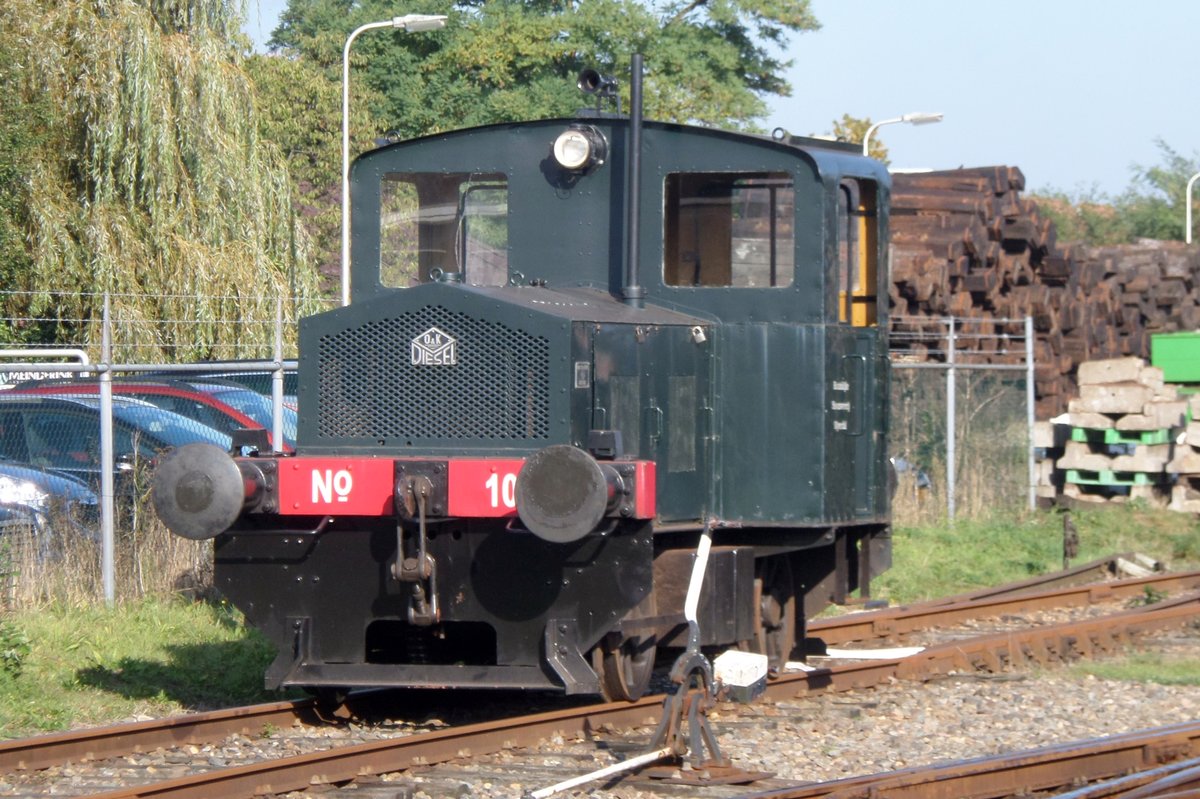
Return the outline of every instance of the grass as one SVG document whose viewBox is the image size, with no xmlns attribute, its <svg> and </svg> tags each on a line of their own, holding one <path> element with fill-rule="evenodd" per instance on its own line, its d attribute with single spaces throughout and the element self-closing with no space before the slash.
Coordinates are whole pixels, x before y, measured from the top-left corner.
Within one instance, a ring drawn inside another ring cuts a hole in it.
<svg viewBox="0 0 1200 799">
<path fill-rule="evenodd" d="M 897 527 L 893 542 L 893 568 L 872 584 L 872 595 L 898 602 L 911 602 L 1014 581 L 1062 568 L 1062 516 L 1058 513 L 1039 511 L 998 515 L 993 518 L 963 519 L 952 525 L 942 523 L 921 527 Z M 1200 563 L 1200 526 L 1192 515 L 1148 509 L 1132 503 L 1091 510 L 1071 511 L 1080 539 L 1079 553 L 1071 562 L 1081 563 L 1117 552 L 1141 552 L 1179 569 Z"/>
<path fill-rule="evenodd" d="M 56 606 L 8 614 L 0 626 L 0 641 L 27 641 L 27 648 L 16 667 L 0 671 L 0 737 L 17 737 L 141 716 L 158 716 L 279 698 L 262 690 L 263 674 L 273 655 L 272 647 L 257 634 L 244 628 L 238 615 L 226 605 L 187 602 L 181 599 L 162 600 L 146 599 L 109 608 Z"/>
<path fill-rule="evenodd" d="M 1074 664 L 1067 671 L 1074 676 L 1088 675 L 1107 680 L 1152 683 L 1167 685 L 1200 685 L 1200 658 L 1189 658 L 1158 653 L 1137 653 L 1112 660 L 1083 662 Z"/>
<path fill-rule="evenodd" d="M 0 616 L 0 738 L 16 737 L 143 716 L 158 716 L 280 698 L 262 689 L 262 675 L 275 653 L 259 634 L 244 627 L 239 613 L 221 602 L 195 602 L 160 591 L 124 600 L 109 608 L 92 601 L 64 600 L 27 605 Z M 894 567 L 877 581 L 872 594 L 901 603 L 1008 582 L 1061 568 L 1062 521 L 1059 514 L 1040 512 L 895 530 Z M 1115 552 L 1140 551 L 1180 569 L 1200 563 L 1200 527 L 1192 516 L 1145 509 L 1134 505 L 1072 513 L 1082 541 L 1077 563 Z M 1176 684 L 1200 682 L 1200 660 L 1136 654 L 1121 661 L 1077 665 L 1079 673 L 1114 679 L 1143 679 Z"/>
</svg>

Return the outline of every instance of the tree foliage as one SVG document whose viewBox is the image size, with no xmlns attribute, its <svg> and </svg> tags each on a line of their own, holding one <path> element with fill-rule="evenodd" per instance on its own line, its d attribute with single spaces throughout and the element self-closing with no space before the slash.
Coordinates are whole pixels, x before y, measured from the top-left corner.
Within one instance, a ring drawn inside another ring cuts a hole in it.
<svg viewBox="0 0 1200 799">
<path fill-rule="evenodd" d="M 1039 208 L 1048 214 L 1055 223 L 1059 240 L 1101 245 L 1124 243 L 1143 238 L 1165 240 L 1181 240 L 1185 238 L 1186 199 L 1185 192 L 1188 179 L 1200 171 L 1200 154 L 1189 158 L 1178 153 L 1164 141 L 1157 140 L 1162 162 L 1153 166 L 1134 165 L 1130 186 L 1114 199 L 1093 188 L 1072 193 L 1054 190 L 1032 196 L 1039 202 Z"/>
<path fill-rule="evenodd" d="M 30 0 L 6 0 L 7 19 L 0 40 L 0 67 L 5 73 L 4 147 L 17 149 L 5 175 L 3 266 L 9 289 L 7 315 L 50 318 L 57 323 L 35 332 L 43 340 L 98 342 L 98 294 L 108 291 L 123 327 L 117 357 L 146 359 L 174 355 L 202 358 L 243 332 L 227 322 L 248 315 L 272 318 L 276 296 L 310 298 L 316 286 L 304 232 L 294 223 L 291 182 L 279 151 L 259 138 L 253 87 L 240 66 L 240 0 L 67 0 L 49 5 Z M 24 252 L 13 252 L 9 233 L 15 228 L 24 235 Z M 11 121 L 9 108 L 31 112 L 25 123 Z"/>
<path fill-rule="evenodd" d="M 832 137 L 840 141 L 846 141 L 861 144 L 873 122 L 870 118 L 856 118 L 844 113 L 840 120 L 833 120 L 831 133 Z M 872 137 L 869 150 L 870 155 L 886 164 L 890 163 L 888 151 L 877 132 Z"/>
<path fill-rule="evenodd" d="M 788 64 L 772 54 L 785 46 L 789 34 L 818 28 L 807 0 L 699 0 L 650 3 L 627 0 L 493 0 L 426 0 L 406 6 L 407 13 L 442 13 L 450 17 L 445 31 L 411 34 L 387 30 L 371 32 L 356 42 L 352 55 L 353 82 L 374 92 L 372 115 L 405 137 L 479 124 L 558 115 L 574 111 L 581 101 L 573 79 L 583 66 L 625 78 L 630 53 L 642 52 L 646 62 L 645 111 L 653 118 L 742 128 L 766 113 L 765 95 L 787 95 L 791 89 L 781 76 Z M 277 50 L 307 58 L 339 82 L 342 47 L 350 31 L 366 22 L 391 18 L 395 7 L 386 0 L 291 0 L 270 43 Z"/>
<path fill-rule="evenodd" d="M 619 0 L 420 0 L 405 5 L 404 13 L 445 14 L 450 18 L 444 30 L 409 34 L 389 29 L 370 30 L 354 42 L 351 54 L 351 154 L 363 151 L 380 135 L 408 138 L 483 124 L 571 115 L 587 101 L 575 86 L 577 73 L 586 66 L 617 77 L 627 108 L 629 55 L 641 51 L 645 60 L 644 99 L 648 118 L 746 128 L 768 111 L 764 97 L 789 94 L 790 88 L 780 76 L 788 64 L 772 54 L 783 50 L 789 34 L 818 28 L 807 0 L 700 0 L 651 3 Z M 271 41 L 273 55 L 251 58 L 248 64 L 264 109 L 261 134 L 282 146 L 302 196 L 305 218 L 326 271 L 335 271 L 338 259 L 340 180 L 340 111 L 342 56 L 346 37 L 361 24 L 391 18 L 397 11 L 389 0 L 290 0 Z"/>
</svg>

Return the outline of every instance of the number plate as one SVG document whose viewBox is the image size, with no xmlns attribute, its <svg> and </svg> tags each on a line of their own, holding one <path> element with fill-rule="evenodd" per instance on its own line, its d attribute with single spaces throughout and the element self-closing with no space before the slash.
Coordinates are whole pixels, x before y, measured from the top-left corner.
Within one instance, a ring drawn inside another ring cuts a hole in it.
<svg viewBox="0 0 1200 799">
<path fill-rule="evenodd" d="M 448 515 L 467 517 L 503 517 L 516 515 L 515 487 L 517 475 L 524 463 L 523 459 L 495 460 L 450 459 L 448 467 L 449 503 Z"/>
<path fill-rule="evenodd" d="M 394 462 L 388 459 L 352 458 L 281 458 L 279 462 L 279 483 L 280 513 L 286 515 L 317 515 L 321 514 L 385 516 L 394 515 L 393 494 Z"/>
</svg>

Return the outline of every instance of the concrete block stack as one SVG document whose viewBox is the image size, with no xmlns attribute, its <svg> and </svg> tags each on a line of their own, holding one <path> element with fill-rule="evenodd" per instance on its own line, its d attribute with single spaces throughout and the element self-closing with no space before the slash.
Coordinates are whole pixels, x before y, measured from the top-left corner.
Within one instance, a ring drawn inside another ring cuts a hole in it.
<svg viewBox="0 0 1200 799">
<path fill-rule="evenodd" d="M 1164 384 L 1162 369 L 1148 365 L 1138 356 L 1083 362 L 1078 368 L 1079 396 L 1068 402 L 1069 437 L 1054 465 L 1061 477 L 1063 497 L 1086 502 L 1120 502 L 1136 498 L 1161 506 L 1168 505 L 1173 478 L 1171 469 L 1176 435 L 1187 425 L 1189 416 L 1188 402 L 1178 398 L 1176 386 Z"/>
<path fill-rule="evenodd" d="M 1189 398 L 1190 419 L 1184 431 L 1177 436 L 1173 457 L 1167 467 L 1169 471 L 1177 475 L 1175 482 L 1172 488 L 1170 508 L 1181 512 L 1200 513 L 1200 396 L 1196 395 Z"/>
</svg>

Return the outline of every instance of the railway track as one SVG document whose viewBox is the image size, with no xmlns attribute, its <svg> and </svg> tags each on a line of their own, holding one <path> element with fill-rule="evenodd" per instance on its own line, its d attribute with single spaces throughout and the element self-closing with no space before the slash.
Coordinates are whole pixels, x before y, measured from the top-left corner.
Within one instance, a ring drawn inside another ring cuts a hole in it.
<svg viewBox="0 0 1200 799">
<path fill-rule="evenodd" d="M 663 699 L 659 695 L 630 704 L 599 705 L 408 734 L 401 737 L 361 742 L 274 760 L 213 769 L 142 786 L 134 785 L 99 794 L 108 797 L 254 796 L 300 789 L 316 784 L 337 784 L 373 774 L 398 771 L 558 739 L 595 739 L 602 734 L 652 726 L 662 713 Z M 924 679 L 954 671 L 1000 671 L 1027 661 L 1052 662 L 1113 650 L 1139 634 L 1183 624 L 1200 615 L 1200 595 L 1191 593 L 1151 605 L 1097 617 L 945 641 L 910 657 L 836 664 L 806 672 L 784 674 L 769 684 L 767 694 L 775 699 L 854 689 L 900 679 Z M 853 614 L 812 625 L 811 633 L 829 642 L 883 641 L 918 630 L 973 618 L 1003 616 L 1052 608 L 1083 607 L 1200 589 L 1200 571 L 1049 589 L 1027 584 L 944 601 Z M 197 745 L 230 735 L 255 736 L 270 728 L 284 728 L 314 720 L 310 702 L 292 702 L 55 735 L 0 744 L 0 773 L 45 768 L 68 761 L 109 759 L 182 744 Z M 591 770 L 576 763 L 576 771 Z"/>
<path fill-rule="evenodd" d="M 833 782 L 787 787 L 742 795 L 741 799 L 912 799 L 935 796 L 962 799 L 999 799 L 1003 797 L 1028 796 L 1031 792 L 1076 788 L 1068 793 L 1057 793 L 1058 799 L 1100 799 L 1120 797 L 1194 797 L 1200 785 L 1200 721 L 998 756 L 846 779 Z"/>
</svg>

